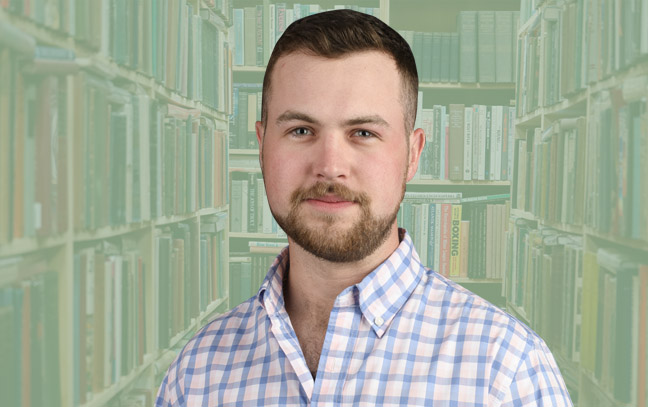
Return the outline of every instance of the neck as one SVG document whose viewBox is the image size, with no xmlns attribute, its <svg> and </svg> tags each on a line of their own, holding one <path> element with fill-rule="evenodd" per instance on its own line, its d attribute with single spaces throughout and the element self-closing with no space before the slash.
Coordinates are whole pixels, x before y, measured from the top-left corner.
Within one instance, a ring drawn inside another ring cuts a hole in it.
<svg viewBox="0 0 648 407">
<path fill-rule="evenodd" d="M 398 230 L 395 224 L 386 241 L 370 255 L 360 261 L 349 263 L 339 263 L 327 261 L 317 257 L 306 251 L 289 238 L 290 256 L 290 265 L 289 272 L 284 283 L 284 294 L 287 312 L 291 318 L 323 318 L 327 320 L 336 298 L 346 288 L 360 282 L 395 251 L 399 244 Z"/>
</svg>

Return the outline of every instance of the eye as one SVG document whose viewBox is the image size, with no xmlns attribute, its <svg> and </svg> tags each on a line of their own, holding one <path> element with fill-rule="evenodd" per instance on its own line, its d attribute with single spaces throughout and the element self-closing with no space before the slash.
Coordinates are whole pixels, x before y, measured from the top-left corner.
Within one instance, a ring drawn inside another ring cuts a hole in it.
<svg viewBox="0 0 648 407">
<path fill-rule="evenodd" d="M 291 134 L 299 137 L 300 136 L 306 136 L 311 131 L 308 129 L 303 127 L 299 127 L 292 130 L 291 129 Z"/>
<path fill-rule="evenodd" d="M 362 130 L 358 130 L 354 133 L 357 135 L 361 138 L 370 138 L 375 137 L 375 134 L 369 131 L 360 129 Z"/>
</svg>

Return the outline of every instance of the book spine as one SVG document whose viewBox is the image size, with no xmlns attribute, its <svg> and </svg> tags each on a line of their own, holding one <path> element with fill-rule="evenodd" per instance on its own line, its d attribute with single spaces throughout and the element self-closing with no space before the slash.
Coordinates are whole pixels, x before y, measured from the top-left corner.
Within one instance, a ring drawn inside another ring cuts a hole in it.
<svg viewBox="0 0 648 407">
<path fill-rule="evenodd" d="M 460 104 L 451 104 L 449 107 L 449 160 L 449 169 L 448 178 L 451 180 L 458 181 L 463 179 L 464 159 L 464 105 Z"/>
<path fill-rule="evenodd" d="M 450 249 L 452 209 L 452 204 L 441 204 L 442 211 L 441 218 L 441 237 L 440 241 L 441 245 L 440 270 L 440 274 L 447 277 L 450 272 Z"/>
<path fill-rule="evenodd" d="M 460 264 L 461 244 L 460 235 L 461 217 L 462 205 L 453 205 L 451 214 L 450 237 L 450 266 L 449 275 L 457 278 L 460 274 Z"/>
<path fill-rule="evenodd" d="M 264 5 L 257 5 L 256 8 L 255 40 L 256 50 L 256 66 L 264 66 L 264 40 L 263 36 L 264 32 Z"/>
<path fill-rule="evenodd" d="M 472 180 L 473 166 L 473 109 L 470 107 L 466 107 L 464 110 L 464 139 L 463 176 L 463 181 L 468 181 Z"/>
<path fill-rule="evenodd" d="M 428 226 L 428 253 L 426 261 L 426 264 L 430 264 L 433 269 L 434 263 L 436 246 L 438 239 L 436 235 L 436 226 L 437 222 L 436 215 L 436 206 L 438 205 L 433 203 L 428 205 L 428 217 L 429 221 Z"/>
<path fill-rule="evenodd" d="M 463 278 L 468 278 L 468 271 L 469 247 L 470 221 L 466 220 L 462 220 L 460 224 L 460 269 L 459 276 Z"/>
<path fill-rule="evenodd" d="M 440 263 L 441 261 L 441 254 L 442 242 L 441 244 L 442 236 L 442 204 L 435 204 L 435 238 L 434 261 L 434 270 L 439 273 L 441 273 Z"/>
</svg>

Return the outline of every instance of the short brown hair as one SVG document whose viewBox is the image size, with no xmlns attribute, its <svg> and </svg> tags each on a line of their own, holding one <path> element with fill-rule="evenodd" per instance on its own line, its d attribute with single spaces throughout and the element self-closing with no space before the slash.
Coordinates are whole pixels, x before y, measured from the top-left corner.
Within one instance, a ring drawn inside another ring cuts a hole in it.
<svg viewBox="0 0 648 407">
<path fill-rule="evenodd" d="M 413 54 L 407 42 L 393 29 L 376 17 L 363 13 L 347 9 L 338 9 L 314 14 L 295 21 L 287 28 L 274 47 L 267 66 L 263 82 L 262 103 L 262 121 L 265 127 L 267 123 L 268 101 L 271 89 L 271 76 L 277 61 L 282 56 L 297 52 L 334 59 L 351 53 L 374 50 L 382 52 L 392 57 L 401 76 L 403 85 L 401 95 L 404 111 L 405 132 L 408 136 L 413 131 L 416 115 L 418 92 L 418 75 Z"/>
</svg>

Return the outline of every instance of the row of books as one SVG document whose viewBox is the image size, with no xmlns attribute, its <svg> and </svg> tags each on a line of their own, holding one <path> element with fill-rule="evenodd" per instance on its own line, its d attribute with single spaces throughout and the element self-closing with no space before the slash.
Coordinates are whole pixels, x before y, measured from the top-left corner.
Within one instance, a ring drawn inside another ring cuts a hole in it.
<svg viewBox="0 0 648 407">
<path fill-rule="evenodd" d="M 646 357 L 648 346 L 647 338 L 648 302 L 648 263 L 645 256 L 642 258 L 616 250 L 605 248 L 600 248 L 595 252 L 586 251 L 583 256 L 583 274 L 581 367 L 593 376 L 599 386 L 616 400 L 631 405 L 648 405 L 648 361 Z"/>
<path fill-rule="evenodd" d="M 74 364 L 74 405 L 84 404 L 143 364 L 145 355 L 159 349 L 168 348 L 174 335 L 187 329 L 191 320 L 207 309 L 209 304 L 228 295 L 227 259 L 225 234 L 226 214 L 201 217 L 200 225 L 181 223 L 173 226 L 155 229 L 154 242 L 154 265 L 149 264 L 144 254 L 147 241 L 132 236 L 93 243 L 74 251 L 74 339 L 75 343 Z M 156 332 L 147 332 L 148 325 L 157 327 Z"/>
<path fill-rule="evenodd" d="M 135 388 L 122 391 L 106 404 L 105 407 L 149 407 L 154 405 L 157 389 L 141 388 Z"/>
<path fill-rule="evenodd" d="M 519 75 L 518 79 L 519 91 L 517 97 L 518 114 L 524 115 L 541 106 L 547 106 L 557 103 L 575 92 L 585 89 L 590 83 L 599 81 L 633 65 L 648 55 L 648 27 L 643 22 L 648 19 L 648 1 L 644 0 L 614 1 L 602 0 L 578 0 L 559 6 L 548 6 L 537 12 L 525 33 L 520 37 L 518 53 Z M 543 33 L 541 22 L 545 22 L 546 28 Z M 545 72 L 541 81 L 540 72 Z M 522 4 L 529 3 L 529 0 L 524 0 Z M 544 83 L 542 90 L 539 83 Z"/>
<path fill-rule="evenodd" d="M 116 87 L 110 82 L 83 72 L 73 76 L 74 91 L 71 95 L 57 76 L 47 76 L 27 81 L 17 74 L 13 97 L 8 100 L 12 103 L 14 131 L 4 137 L 6 160 L 0 173 L 4 180 L 1 187 L 12 200 L 4 201 L 0 213 L 4 241 L 37 235 L 53 235 L 63 231 L 67 225 L 67 150 L 68 136 L 73 139 L 74 175 L 74 225 L 77 231 L 146 220 L 160 216 L 193 211 L 200 207 L 223 206 L 225 199 L 225 186 L 212 180 L 221 178 L 226 170 L 224 156 L 226 145 L 224 133 L 216 130 L 213 121 L 194 110 L 188 111 L 174 105 L 156 102 L 139 88 L 128 89 Z M 69 97 L 76 113 L 74 122 L 67 123 Z"/>
<path fill-rule="evenodd" d="M 583 237 L 560 233 L 550 228 L 538 228 L 537 221 L 531 221 L 514 216 L 509 219 L 508 230 L 506 234 L 507 258 L 506 269 L 506 296 L 509 302 L 525 312 L 525 316 L 532 324 L 532 328 L 544 338 L 554 351 L 558 351 L 568 360 L 578 362 L 580 353 L 581 306 L 579 302 L 582 296 L 582 257 Z"/>
<path fill-rule="evenodd" d="M 504 201 L 510 198 L 509 194 L 494 195 L 462 198 L 462 193 L 406 192 L 398 214 L 398 224 L 407 230 L 412 238 L 420 258 L 425 265 L 445 276 L 452 277 L 483 279 L 501 279 L 505 252 L 503 241 L 508 217 L 509 207 Z"/>
<path fill-rule="evenodd" d="M 255 6 L 233 9 L 233 16 L 234 54 L 233 65 L 238 66 L 266 66 L 272 49 L 287 27 L 295 20 L 327 10 L 318 4 L 305 4 L 295 3 L 291 5 L 281 2 L 274 4 L 260 4 Z M 371 7 L 362 7 L 355 5 L 336 5 L 333 9 L 351 9 L 379 17 L 379 9 Z"/>
<path fill-rule="evenodd" d="M 165 86 L 192 100 L 201 101 L 206 105 L 221 111 L 229 111 L 229 92 L 231 57 L 230 47 L 222 30 L 222 24 L 211 9 L 195 10 L 192 2 L 159 2 L 153 1 L 131 2 L 124 0 L 109 0 L 109 4 L 101 7 L 109 7 L 110 11 L 101 23 L 108 25 L 110 38 L 102 40 L 109 43 L 109 49 L 102 50 L 118 64 L 146 74 Z"/>
<path fill-rule="evenodd" d="M 154 239 L 154 266 L 157 271 L 153 276 L 153 287 L 156 292 L 155 311 L 156 319 L 159 323 L 156 335 L 159 348 L 168 348 L 174 336 L 188 328 L 192 318 L 205 311 L 208 305 L 217 299 L 228 296 L 227 259 L 225 233 L 227 215 L 220 213 L 211 218 L 201 219 L 199 239 L 198 236 L 198 225 L 194 223 L 180 223 L 170 227 L 156 228 Z"/>
<path fill-rule="evenodd" d="M 508 251 L 506 290 L 508 301 L 524 313 L 532 328 L 542 336 L 559 360 L 566 360 L 580 367 L 591 376 L 598 387 L 608 394 L 607 400 L 613 400 L 622 405 L 646 405 L 648 398 L 646 377 L 648 372 L 646 315 L 648 299 L 648 263 L 637 254 L 606 247 L 591 250 L 583 247 L 583 237 L 564 233 L 548 228 L 538 227 L 536 222 L 514 217 L 510 221 L 507 243 Z"/>
<path fill-rule="evenodd" d="M 15 238 L 56 235 L 65 231 L 68 223 L 67 205 L 67 152 L 69 123 L 65 114 L 68 95 L 64 80 L 54 76 L 23 77 L 15 54 L 7 49 L 0 48 L 1 79 L 0 83 L 0 194 L 3 198 L 0 202 L 0 245 Z"/>
<path fill-rule="evenodd" d="M 417 116 L 416 126 L 424 130 L 426 137 L 426 144 L 420 159 L 419 166 L 415 179 L 442 179 L 458 181 L 482 180 L 501 181 L 509 180 L 512 168 L 512 151 L 514 136 L 513 132 L 515 111 L 515 107 L 476 105 L 450 104 L 449 106 L 435 105 L 430 109 L 420 107 Z M 423 98 L 419 95 L 420 104 Z"/>
<path fill-rule="evenodd" d="M 91 2 L 80 0 L 1 0 L 0 6 L 9 12 L 27 18 L 37 24 L 69 35 L 82 42 L 99 47 L 100 43 L 99 38 L 102 32 L 102 24 L 115 6 L 123 6 L 127 4 L 109 3 L 107 1 Z M 202 0 L 201 5 L 220 15 L 227 21 L 231 21 L 232 5 L 232 0 Z M 158 3 L 154 0 L 145 0 L 134 2 L 142 17 L 145 11 Z"/>
<path fill-rule="evenodd" d="M 214 121 L 196 109 L 189 109 L 154 99 L 136 85 L 129 88 L 120 88 L 105 80 L 82 72 L 74 77 L 75 92 L 74 105 L 76 119 L 74 123 L 74 185 L 75 229 L 83 230 L 153 219 L 163 216 L 193 212 L 200 208 L 224 206 L 226 198 L 226 183 L 215 182 L 226 175 L 226 139 L 224 131 L 218 130 Z"/>
<path fill-rule="evenodd" d="M 20 406 L 45 406 L 56 407 L 61 406 L 59 334 L 59 275 L 42 256 L 20 257 L 0 259 L 0 356 L 3 361 L 0 365 L 0 383 L 3 405 Z"/>
<path fill-rule="evenodd" d="M 284 238 L 285 234 L 272 215 L 268 202 L 262 174 L 259 172 L 235 172 L 231 173 L 230 231 L 242 233 L 260 233 L 279 236 Z"/>
<path fill-rule="evenodd" d="M 262 83 L 234 83 L 233 88 L 233 113 L 230 119 L 230 137 L 229 141 L 231 149 L 258 149 L 258 143 L 256 138 L 255 123 L 257 120 L 261 120 L 262 102 Z"/>
<path fill-rule="evenodd" d="M 512 187 L 513 192 L 512 207 L 530 212 L 547 223 L 583 225 L 586 166 L 586 121 L 584 117 L 576 118 L 561 119 L 550 124 L 544 131 L 540 128 L 531 128 L 526 130 L 525 138 L 515 139 L 514 158 L 516 165 Z"/>
<path fill-rule="evenodd" d="M 233 307 L 245 301 L 257 293 L 271 266 L 279 253 L 287 244 L 286 242 L 248 241 L 248 251 L 242 252 L 232 252 L 230 259 L 231 278 L 230 281 L 230 303 Z"/>
<path fill-rule="evenodd" d="M 134 239 L 124 238 L 117 241 L 103 241 L 75 251 L 74 256 L 74 349 L 74 375 L 75 401 L 82 404 L 92 399 L 94 395 L 109 387 L 142 363 L 145 354 L 151 351 L 147 346 L 147 336 L 146 327 L 150 313 L 146 311 L 147 298 L 151 293 L 147 287 L 150 283 L 150 267 Z"/>
<path fill-rule="evenodd" d="M 23 237 L 52 236 L 64 232 L 68 225 L 69 204 L 74 205 L 73 222 L 76 231 L 147 220 L 161 216 L 190 212 L 203 207 L 224 206 L 227 184 L 213 180 L 223 179 L 227 166 L 227 138 L 215 121 L 196 109 L 187 109 L 155 99 L 137 84 L 116 85 L 103 77 L 82 70 L 71 76 L 71 87 L 65 77 L 53 74 L 24 74 L 15 53 L 3 47 L 0 52 L 3 79 L 0 91 L 0 193 L 9 199 L 0 200 L 0 244 Z M 72 143 L 74 165 L 69 168 L 68 143 Z M 73 202 L 68 202 L 68 190 L 73 187 Z M 69 185 L 68 171 L 73 171 L 73 186 Z"/>
<path fill-rule="evenodd" d="M 137 71 L 156 80 L 160 84 L 184 96 L 220 111 L 229 112 L 231 104 L 231 54 L 228 43 L 214 12 L 208 9 L 194 10 L 191 3 L 181 2 L 162 2 L 150 1 L 128 2 L 124 0 L 107 0 L 102 2 L 90 2 L 79 6 L 79 12 L 87 14 L 87 20 L 92 22 L 88 38 L 79 38 L 82 43 L 84 39 L 89 40 L 89 45 L 96 54 L 87 58 L 77 58 L 74 51 L 65 49 L 51 56 L 60 64 L 65 63 L 89 66 L 111 75 L 120 73 L 108 60 L 126 67 L 131 71 Z M 26 55 L 31 55 L 29 43 L 22 38 L 30 35 L 21 32 L 4 19 L 0 19 L 0 30 L 5 37 L 0 41 Z"/>
<path fill-rule="evenodd" d="M 435 82 L 490 83 L 501 82 L 510 83 L 514 81 L 515 51 L 518 23 L 518 11 L 460 11 L 457 17 L 457 32 L 417 32 L 409 30 L 398 30 L 409 44 L 414 54 L 420 82 Z"/>
<path fill-rule="evenodd" d="M 626 81 L 623 86 L 596 94 L 591 103 L 588 124 L 587 154 L 589 167 L 586 175 L 585 216 L 585 223 L 602 233 L 648 241 L 648 193 L 648 176 L 644 166 L 648 156 L 648 75 Z"/>
</svg>

